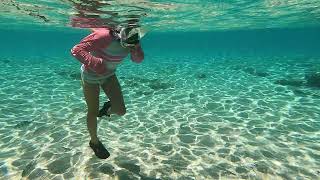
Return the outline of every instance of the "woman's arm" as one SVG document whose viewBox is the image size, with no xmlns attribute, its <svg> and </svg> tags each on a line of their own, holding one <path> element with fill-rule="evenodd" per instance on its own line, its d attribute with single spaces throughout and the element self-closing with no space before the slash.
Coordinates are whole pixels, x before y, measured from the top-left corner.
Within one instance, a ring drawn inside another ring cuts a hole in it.
<svg viewBox="0 0 320 180">
<path fill-rule="evenodd" d="M 136 62 L 137 63 L 141 63 L 144 58 L 144 53 L 141 47 L 140 43 L 138 44 L 134 47 L 135 48 L 130 49 L 130 52 L 132 61 Z"/>
<path fill-rule="evenodd" d="M 110 44 L 112 40 L 112 38 L 109 30 L 105 29 L 106 30 L 101 30 L 95 31 L 80 41 L 80 43 L 74 46 L 71 50 L 71 54 L 79 61 L 87 66 L 98 74 L 103 74 L 106 70 L 105 66 L 103 64 L 103 60 L 102 58 L 98 58 L 94 56 L 90 53 L 101 49 L 104 48 Z"/>
</svg>

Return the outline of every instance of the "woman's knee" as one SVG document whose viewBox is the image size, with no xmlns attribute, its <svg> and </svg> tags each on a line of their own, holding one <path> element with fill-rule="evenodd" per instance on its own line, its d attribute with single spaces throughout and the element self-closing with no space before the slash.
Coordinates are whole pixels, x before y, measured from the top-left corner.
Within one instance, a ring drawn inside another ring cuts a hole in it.
<svg viewBox="0 0 320 180">
<path fill-rule="evenodd" d="M 115 112 L 113 112 L 120 116 L 122 116 L 126 114 L 126 109 L 123 105 L 123 107 L 117 108 Z"/>
</svg>

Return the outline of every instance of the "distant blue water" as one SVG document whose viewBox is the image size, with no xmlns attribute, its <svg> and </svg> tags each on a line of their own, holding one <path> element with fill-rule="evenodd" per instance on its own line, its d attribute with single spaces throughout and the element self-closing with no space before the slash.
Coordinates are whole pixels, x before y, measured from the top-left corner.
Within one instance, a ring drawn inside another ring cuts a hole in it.
<svg viewBox="0 0 320 180">
<path fill-rule="evenodd" d="M 119 66 L 117 73 L 123 92 L 128 112 L 122 117 L 100 118 L 98 135 L 111 153 L 110 159 L 102 161 L 96 158 L 88 146 L 89 138 L 86 125 L 86 107 L 80 83 L 80 63 L 70 55 L 70 49 L 90 32 L 85 30 L 47 31 L 0 31 L 0 142 L 0 179 L 74 178 L 101 179 L 116 178 L 125 179 L 218 179 L 222 177 L 226 179 L 319 179 L 320 155 L 320 50 L 320 28 L 312 29 L 274 29 L 239 31 L 199 32 L 151 32 L 141 41 L 145 54 L 145 60 L 140 64 L 135 64 L 127 60 Z M 101 92 L 100 105 L 108 99 Z"/>
<path fill-rule="evenodd" d="M 320 53 L 319 49 L 320 43 L 320 28 L 313 28 L 311 29 L 271 29 L 232 31 L 204 32 L 175 32 L 169 33 L 150 32 L 143 41 L 143 45 L 147 52 L 173 54 L 177 53 L 182 54 L 188 52 L 198 54 L 208 54 L 220 57 L 236 57 L 273 56 L 303 56 L 307 57 L 314 56 L 319 57 Z M 89 33 L 89 31 L 76 29 L 72 32 L 68 31 L 64 32 L 43 32 L 26 30 L 23 32 L 14 30 L 8 31 L 3 29 L 0 36 L 3 43 L 0 44 L 2 56 L 16 56 L 33 55 L 37 54 L 39 56 L 43 55 L 47 56 L 54 55 L 68 55 L 68 50 L 83 37 Z M 17 49 L 21 50 L 20 54 L 14 53 Z"/>
</svg>

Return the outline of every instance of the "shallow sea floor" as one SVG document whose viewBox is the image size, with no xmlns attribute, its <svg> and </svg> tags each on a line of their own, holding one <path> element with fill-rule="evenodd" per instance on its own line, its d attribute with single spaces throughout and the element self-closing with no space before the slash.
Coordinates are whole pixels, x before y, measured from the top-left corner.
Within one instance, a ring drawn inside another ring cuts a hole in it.
<svg viewBox="0 0 320 180">
<path fill-rule="evenodd" d="M 147 57 L 145 62 L 139 65 L 126 61 L 118 68 L 118 77 L 121 83 L 127 107 L 127 113 L 124 117 L 99 118 L 99 137 L 111 153 L 111 157 L 106 160 L 98 160 L 88 146 L 89 137 L 86 127 L 86 108 L 80 84 L 79 63 L 70 57 L 38 57 L 26 59 L 0 58 L 0 179 L 73 179 L 104 179 L 108 178 L 131 179 L 264 179 L 320 179 L 320 89 L 308 86 L 305 74 L 314 70 L 315 64 L 319 64 L 319 59 L 289 59 L 284 57 L 272 58 L 222 59 L 198 55 L 200 56 Z M 106 99 L 101 90 L 101 106 Z"/>
</svg>

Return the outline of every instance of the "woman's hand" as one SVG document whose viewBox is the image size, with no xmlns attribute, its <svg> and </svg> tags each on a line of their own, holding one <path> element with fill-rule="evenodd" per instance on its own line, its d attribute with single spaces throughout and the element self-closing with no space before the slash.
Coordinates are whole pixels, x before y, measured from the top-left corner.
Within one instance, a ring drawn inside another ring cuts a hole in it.
<svg viewBox="0 0 320 180">
<path fill-rule="evenodd" d="M 142 61 L 144 58 L 144 53 L 141 47 L 141 44 L 139 43 L 134 46 L 135 47 L 130 48 L 131 59 L 135 62 L 138 63 L 142 62 Z"/>
<path fill-rule="evenodd" d="M 135 46 L 131 46 L 127 47 L 131 50 L 129 51 L 135 51 L 141 48 L 141 47 L 140 43 L 136 43 L 138 44 L 135 44 Z"/>
</svg>

